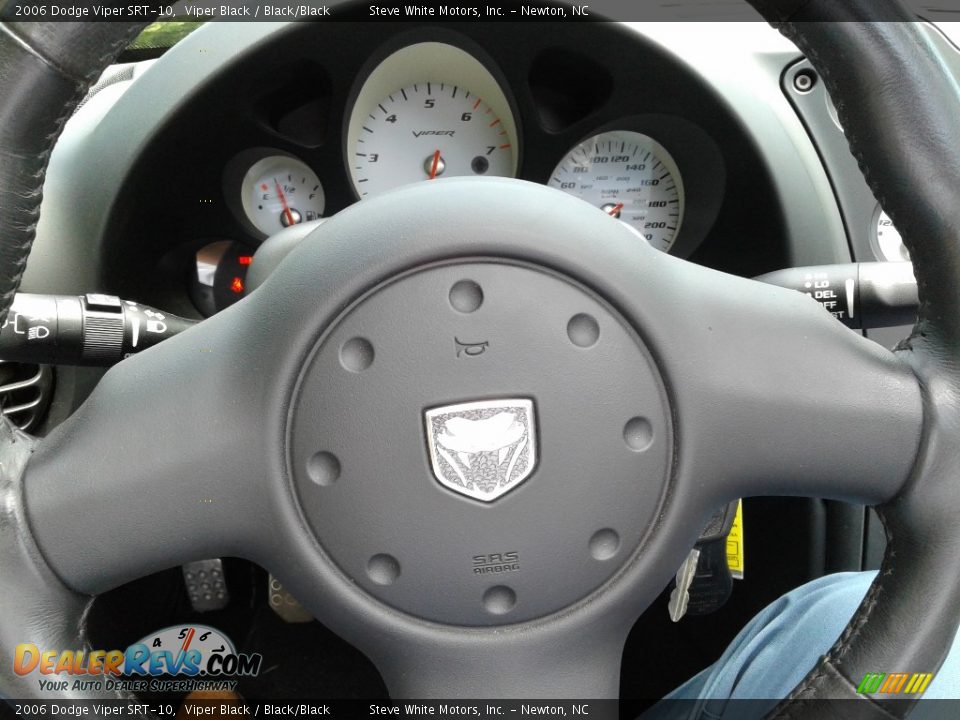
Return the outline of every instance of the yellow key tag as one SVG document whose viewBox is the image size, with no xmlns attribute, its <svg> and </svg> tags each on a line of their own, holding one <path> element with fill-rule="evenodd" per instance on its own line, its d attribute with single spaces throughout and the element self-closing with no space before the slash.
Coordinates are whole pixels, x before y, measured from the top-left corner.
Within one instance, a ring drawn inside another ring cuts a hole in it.
<svg viewBox="0 0 960 720">
<path fill-rule="evenodd" d="M 742 500 L 739 500 L 737 506 L 734 520 L 726 542 L 726 553 L 728 565 L 733 578 L 742 580 L 744 576 L 744 556 L 743 533 Z"/>
</svg>

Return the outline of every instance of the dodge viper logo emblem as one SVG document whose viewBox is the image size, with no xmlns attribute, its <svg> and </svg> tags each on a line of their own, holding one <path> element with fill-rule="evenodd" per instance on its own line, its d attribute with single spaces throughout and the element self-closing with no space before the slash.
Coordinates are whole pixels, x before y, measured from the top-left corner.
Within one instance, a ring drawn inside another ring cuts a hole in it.
<svg viewBox="0 0 960 720">
<path fill-rule="evenodd" d="M 537 461 L 535 419 L 533 401 L 526 399 L 512 399 L 474 402 L 433 408 L 425 412 L 426 432 L 432 469 L 439 482 L 455 492 L 486 502 L 494 501 L 520 484 L 532 473 Z"/>
</svg>

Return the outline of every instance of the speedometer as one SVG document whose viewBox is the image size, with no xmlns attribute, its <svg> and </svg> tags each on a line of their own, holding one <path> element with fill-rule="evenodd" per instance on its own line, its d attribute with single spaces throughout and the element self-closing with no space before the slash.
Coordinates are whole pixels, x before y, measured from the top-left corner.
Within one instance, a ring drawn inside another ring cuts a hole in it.
<svg viewBox="0 0 960 720">
<path fill-rule="evenodd" d="M 353 176 L 357 193 L 362 197 L 413 182 L 453 176 L 510 176 L 515 165 L 513 140 L 503 122 L 488 104 L 465 88 L 442 82 L 421 82 L 396 90 L 380 100 L 364 120 L 353 151 Z"/>
<path fill-rule="evenodd" d="M 676 164 L 665 148 L 651 137 L 633 131 L 609 131 L 592 137 L 573 148 L 559 163 L 552 174 L 548 184 L 582 199 L 633 227 L 655 248 L 667 252 L 677 237 L 684 214 L 684 194 L 682 180 Z"/>
</svg>

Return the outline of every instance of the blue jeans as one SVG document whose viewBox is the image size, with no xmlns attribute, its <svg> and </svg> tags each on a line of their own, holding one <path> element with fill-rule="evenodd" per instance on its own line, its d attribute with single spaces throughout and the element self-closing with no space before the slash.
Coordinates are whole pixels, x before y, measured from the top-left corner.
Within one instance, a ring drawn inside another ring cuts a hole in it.
<svg viewBox="0 0 960 720">
<path fill-rule="evenodd" d="M 839 636 L 859 605 L 874 577 L 876 572 L 834 574 L 818 579 L 796 589 L 775 601 L 750 621 L 716 662 L 670 693 L 665 700 L 684 700 L 697 702 L 659 703 L 643 716 L 645 720 L 716 719 L 737 714 L 726 702 L 733 699 L 770 700 L 764 707 L 771 709 L 799 683 Z M 930 683 L 923 697 L 927 699 L 960 698 L 960 643 L 956 636 L 946 661 Z M 922 704 L 911 717 L 923 717 Z M 898 668 L 878 668 L 877 672 L 894 671 Z"/>
</svg>

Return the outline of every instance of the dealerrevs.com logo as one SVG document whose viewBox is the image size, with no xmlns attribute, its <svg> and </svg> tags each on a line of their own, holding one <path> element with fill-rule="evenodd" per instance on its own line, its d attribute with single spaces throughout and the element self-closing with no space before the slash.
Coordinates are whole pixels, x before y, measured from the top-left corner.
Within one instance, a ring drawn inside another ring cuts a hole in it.
<svg viewBox="0 0 960 720">
<path fill-rule="evenodd" d="M 40 691 L 59 692 L 70 690 L 187 691 L 200 690 L 234 690 L 238 677 L 252 677 L 259 674 L 263 659 L 260 653 L 238 653 L 232 641 L 215 628 L 201 625 L 170 626 L 147 636 L 123 650 L 62 650 L 41 648 L 32 643 L 20 643 L 14 650 L 14 671 L 21 676 L 36 674 Z"/>
</svg>

